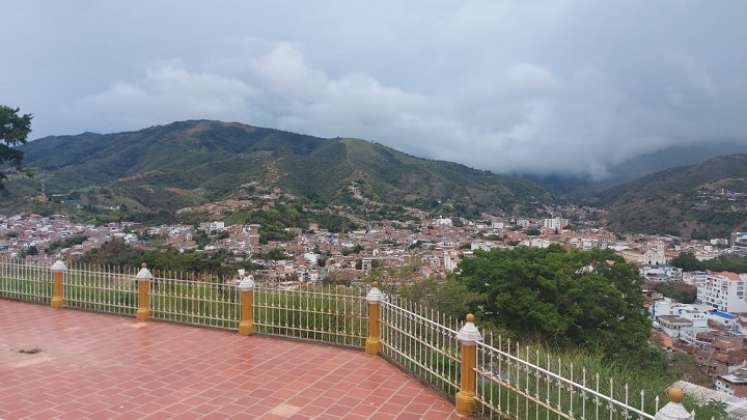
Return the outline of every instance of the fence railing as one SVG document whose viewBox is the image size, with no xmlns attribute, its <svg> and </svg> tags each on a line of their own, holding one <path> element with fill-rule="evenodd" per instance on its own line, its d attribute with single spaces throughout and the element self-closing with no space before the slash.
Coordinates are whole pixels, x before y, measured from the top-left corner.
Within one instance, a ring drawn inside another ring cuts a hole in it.
<svg viewBox="0 0 747 420">
<path fill-rule="evenodd" d="M 391 300 L 382 302 L 382 353 L 384 357 L 408 371 L 422 381 L 426 382 L 441 393 L 450 397 L 459 390 L 460 354 L 460 347 L 455 335 L 459 328 L 457 321 L 433 309 L 427 309 L 415 303 L 393 296 Z"/>
<path fill-rule="evenodd" d="M 52 273 L 49 268 L 30 264 L 25 264 L 18 260 L 8 259 L 2 259 L 0 262 L 0 277 L 3 281 L 0 282 L 0 297 L 10 299 L 38 303 L 49 303 L 52 295 Z"/>
<path fill-rule="evenodd" d="M 504 342 L 499 336 L 496 340 L 489 336 L 485 341 L 477 342 L 476 385 L 476 398 L 480 405 L 479 412 L 490 416 L 527 419 L 541 418 L 590 419 L 653 419 L 659 408 L 658 395 L 647 401 L 644 391 L 634 393 L 626 383 L 616 389 L 613 379 L 602 381 L 598 374 L 590 374 L 584 369 L 579 370 L 535 349 L 508 340 Z M 622 394 L 621 401 L 615 398 Z"/>
<path fill-rule="evenodd" d="M 249 282 L 251 289 L 234 281 L 165 272 L 152 274 L 145 268 L 139 271 L 96 266 L 73 265 L 69 269 L 59 261 L 52 269 L 0 256 L 0 297 L 64 307 L 140 317 L 143 310 L 154 319 L 200 326 L 237 330 L 243 334 L 259 333 L 361 348 L 381 355 L 435 390 L 455 400 L 458 410 L 486 418 L 537 419 L 660 419 L 655 414 L 669 409 L 684 410 L 681 405 L 669 404 L 660 412 L 658 396 L 649 397 L 625 384 L 619 385 L 592 372 L 566 365 L 537 349 L 489 335 L 483 339 L 469 317 L 466 323 L 397 296 L 385 297 L 376 289 L 367 296 L 363 288 L 305 285 L 283 289 Z"/>
<path fill-rule="evenodd" d="M 365 298 L 365 290 L 361 288 L 312 285 L 300 285 L 296 288 L 286 289 L 263 286 L 255 286 L 253 294 L 253 312 L 258 332 L 271 335 L 277 335 L 315 341 L 319 341 L 355 347 L 362 347 L 367 337 L 367 310 Z"/>
<path fill-rule="evenodd" d="M 239 321 L 240 306 L 239 293 L 236 285 L 207 281 L 182 280 L 169 276 L 160 275 L 152 278 L 150 282 L 150 309 L 152 318 L 167 321 L 201 326 L 235 330 Z"/>
<path fill-rule="evenodd" d="M 92 311 L 126 315 L 133 315 L 138 305 L 136 283 L 134 279 L 135 271 L 131 269 L 103 268 L 84 265 L 76 265 L 69 268 L 65 274 L 65 280 L 63 284 L 64 306 L 66 307 Z"/>
</svg>

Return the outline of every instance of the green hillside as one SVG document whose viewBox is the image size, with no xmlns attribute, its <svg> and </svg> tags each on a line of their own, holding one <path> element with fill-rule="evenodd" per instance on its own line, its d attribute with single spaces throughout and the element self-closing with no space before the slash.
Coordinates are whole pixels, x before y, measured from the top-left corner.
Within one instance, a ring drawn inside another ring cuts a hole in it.
<svg viewBox="0 0 747 420">
<path fill-rule="evenodd" d="M 365 198 L 394 206 L 411 206 L 429 211 L 454 214 L 477 214 L 481 211 L 530 212 L 554 200 L 547 191 L 533 182 L 477 170 L 453 163 L 418 158 L 375 143 L 356 139 L 326 139 L 234 123 L 200 120 L 178 122 L 137 131 L 102 135 L 89 133 L 73 136 L 54 136 L 33 141 L 23 147 L 25 162 L 37 175 L 31 179 L 15 175 L 8 184 L 9 193 L 0 205 L 0 211 L 7 213 L 22 211 L 62 211 L 84 213 L 126 212 L 130 214 L 168 216 L 183 207 L 236 197 L 241 193 L 242 185 L 252 184 L 278 188 L 315 203 L 361 206 L 351 195 L 351 185 L 357 185 Z M 50 201 L 36 200 L 44 187 Z"/>
<path fill-rule="evenodd" d="M 711 159 L 696 165 L 678 167 L 656 173 L 608 190 L 598 195 L 596 204 L 609 207 L 610 227 L 614 230 L 624 232 L 657 233 L 673 234 L 686 237 L 703 238 L 726 237 L 734 230 L 747 226 L 747 197 L 742 193 L 747 193 L 747 154 L 736 154 Z"/>
</svg>

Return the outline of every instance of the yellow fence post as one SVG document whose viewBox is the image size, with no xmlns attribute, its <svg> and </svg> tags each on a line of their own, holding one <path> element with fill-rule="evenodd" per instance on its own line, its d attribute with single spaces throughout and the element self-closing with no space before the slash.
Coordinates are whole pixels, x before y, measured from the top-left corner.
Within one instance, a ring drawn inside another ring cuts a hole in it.
<svg viewBox="0 0 747 420">
<path fill-rule="evenodd" d="M 377 288 L 377 284 L 374 282 L 366 297 L 368 308 L 368 336 L 365 345 L 365 350 L 367 354 L 376 355 L 381 351 L 381 343 L 380 339 L 381 335 L 381 314 L 380 307 L 385 295 Z"/>
<path fill-rule="evenodd" d="M 62 308 L 64 304 L 63 287 L 63 282 L 64 274 L 67 270 L 67 268 L 63 261 L 57 260 L 50 268 L 53 274 L 53 286 L 51 302 L 51 307 L 54 309 L 58 309 Z"/>
<path fill-rule="evenodd" d="M 466 416 L 472 415 L 475 411 L 477 403 L 475 395 L 476 387 L 476 373 L 475 373 L 477 349 L 476 348 L 476 342 L 482 340 L 482 337 L 474 323 L 475 318 L 473 314 L 466 315 L 466 322 L 457 334 L 457 338 L 461 346 L 461 373 L 460 389 L 456 395 L 456 409 L 458 414 Z"/>
<path fill-rule="evenodd" d="M 145 321 L 149 319 L 150 315 L 150 283 L 153 277 L 151 273 L 148 269 L 146 263 L 142 263 L 142 267 L 135 277 L 138 284 L 138 308 L 136 312 L 136 319 L 139 321 Z"/>
<path fill-rule="evenodd" d="M 241 302 L 241 317 L 238 330 L 240 335 L 247 336 L 254 334 L 256 330 L 256 326 L 253 317 L 253 291 L 255 284 L 252 275 L 245 276 L 245 272 L 242 268 L 239 272 L 240 280 L 239 287 Z"/>
</svg>

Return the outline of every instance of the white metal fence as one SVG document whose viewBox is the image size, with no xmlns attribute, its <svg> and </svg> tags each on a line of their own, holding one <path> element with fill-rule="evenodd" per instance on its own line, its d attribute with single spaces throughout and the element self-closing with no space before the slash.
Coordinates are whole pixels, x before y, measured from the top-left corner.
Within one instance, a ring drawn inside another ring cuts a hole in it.
<svg viewBox="0 0 747 420">
<path fill-rule="evenodd" d="M 254 288 L 253 313 L 258 332 L 266 334 L 332 343 L 346 346 L 361 347 L 367 336 L 367 308 L 364 288 L 306 285 L 286 290 L 270 286 L 258 286 Z M 154 270 L 149 293 L 151 318 L 161 320 L 215 328 L 236 329 L 240 320 L 241 299 L 237 284 L 214 275 Z M 72 264 L 64 274 L 63 289 L 64 307 L 133 316 L 138 308 L 138 285 L 135 277 L 138 269 L 80 264 Z M 53 274 L 49 267 L 26 263 L 20 260 L 0 257 L 0 297 L 37 303 L 49 304 L 52 294 Z"/>
<path fill-rule="evenodd" d="M 48 303 L 52 295 L 52 273 L 49 268 L 31 264 L 25 264 L 19 260 L 11 259 L 7 257 L 0 257 L 0 297 L 16 300 L 38 303 Z"/>
<path fill-rule="evenodd" d="M 567 365 L 536 349 L 489 336 L 482 342 L 477 342 L 476 397 L 480 404 L 479 411 L 483 417 L 493 418 L 536 419 L 653 419 L 659 408 L 659 396 L 647 400 L 644 391 L 632 391 L 627 384 L 616 385 L 612 379 L 602 380 L 598 374 L 592 374 L 583 369 L 575 369 L 573 364 Z"/>
<path fill-rule="evenodd" d="M 381 312 L 383 355 L 392 362 L 398 365 L 446 396 L 452 397 L 459 389 L 460 356 L 460 347 L 455 335 L 459 327 L 459 322 L 437 311 L 397 297 L 391 297 L 390 300 L 382 302 Z"/>
<path fill-rule="evenodd" d="M 228 329 L 236 329 L 240 318 L 240 295 L 236 285 L 223 283 L 214 278 L 199 280 L 182 280 L 177 277 L 194 277 L 193 275 L 177 274 L 169 272 L 163 273 L 156 272 L 150 283 L 150 303 L 151 317 L 155 319 L 200 326 Z"/>
<path fill-rule="evenodd" d="M 300 285 L 291 289 L 266 286 L 258 286 L 254 288 L 254 319 L 259 333 L 332 343 L 347 346 L 362 347 L 367 336 L 367 307 L 365 299 L 365 289 L 339 286 Z"/>
<path fill-rule="evenodd" d="M 487 418 L 530 419 L 581 419 L 585 420 L 652 419 L 659 408 L 659 397 L 646 395 L 593 373 L 564 364 L 539 350 L 489 336 L 476 343 L 476 396 L 479 416 Z M 253 315 L 259 333 L 332 343 L 361 348 L 368 335 L 368 310 L 364 288 L 306 285 L 288 289 L 260 285 L 254 288 Z M 451 399 L 459 389 L 461 361 L 460 345 L 455 336 L 463 323 L 438 311 L 398 297 L 393 296 L 381 303 L 381 328 L 382 356 Z M 241 311 L 241 295 L 236 284 L 211 277 L 157 272 L 150 283 L 150 310 L 153 318 L 193 325 L 231 329 L 237 329 Z M 65 274 L 63 285 L 65 307 L 128 315 L 133 315 L 138 307 L 138 292 L 134 269 L 73 265 Z M 53 274 L 49 268 L 0 257 L 0 297 L 38 303 L 48 304 L 52 294 Z"/>
<path fill-rule="evenodd" d="M 135 271 L 131 269 L 121 269 L 113 267 L 103 267 L 80 264 L 70 265 L 65 275 L 63 284 L 64 306 L 77 309 L 126 315 L 133 315 L 137 308 L 137 287 L 134 279 Z"/>
</svg>

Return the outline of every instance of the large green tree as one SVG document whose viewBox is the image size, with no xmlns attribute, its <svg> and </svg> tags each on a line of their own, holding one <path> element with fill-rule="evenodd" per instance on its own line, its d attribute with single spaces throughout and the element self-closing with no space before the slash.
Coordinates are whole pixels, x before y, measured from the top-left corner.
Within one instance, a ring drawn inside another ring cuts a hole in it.
<svg viewBox="0 0 747 420">
<path fill-rule="evenodd" d="M 723 255 L 717 258 L 708 260 L 700 261 L 696 258 L 694 254 L 690 252 L 684 252 L 672 260 L 672 265 L 680 268 L 686 271 L 726 271 L 738 273 L 747 273 L 747 257 L 732 255 Z"/>
<path fill-rule="evenodd" d="M 546 249 L 519 247 L 510 250 L 496 249 L 489 252 L 477 252 L 475 258 L 467 258 L 460 263 L 456 276 L 469 290 L 481 296 L 475 307 L 480 318 L 510 330 L 526 339 L 539 340 L 553 344 L 578 346 L 609 355 L 634 352 L 639 353 L 645 349 L 650 330 L 650 324 L 643 307 L 642 283 L 637 268 L 627 263 L 612 251 L 584 251 L 570 250 L 554 245 Z"/>
<path fill-rule="evenodd" d="M 8 164 L 20 170 L 23 157 L 23 152 L 17 149 L 17 145 L 26 144 L 28 135 L 31 130 L 32 114 L 19 114 L 19 109 L 6 106 L 0 104 L 0 168 Z M 0 189 L 3 189 L 3 181 L 7 176 L 0 170 Z"/>
</svg>

